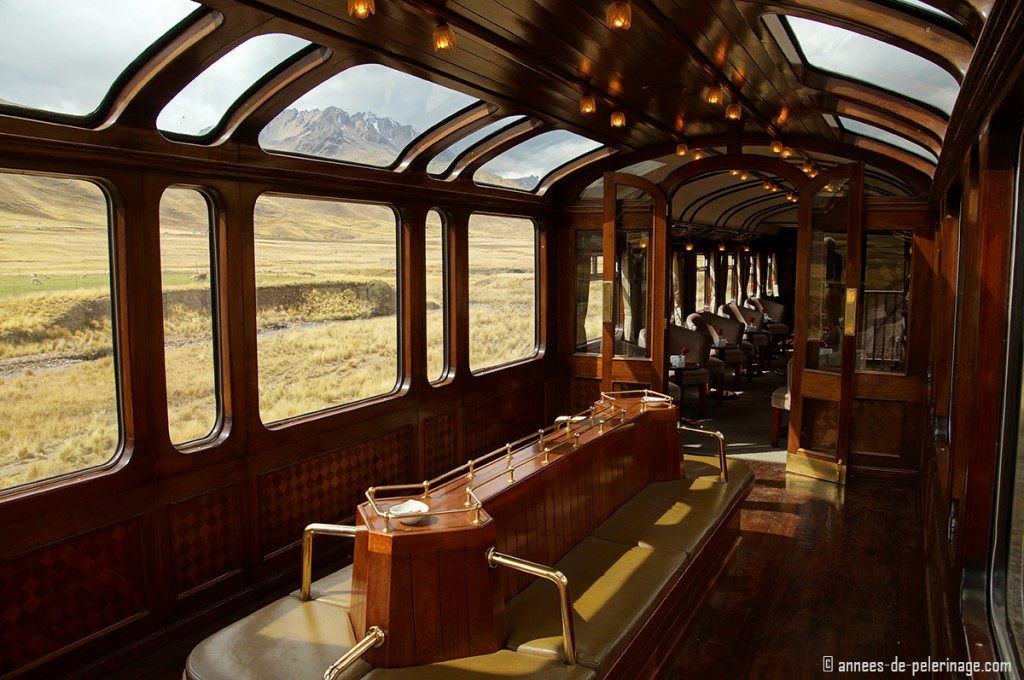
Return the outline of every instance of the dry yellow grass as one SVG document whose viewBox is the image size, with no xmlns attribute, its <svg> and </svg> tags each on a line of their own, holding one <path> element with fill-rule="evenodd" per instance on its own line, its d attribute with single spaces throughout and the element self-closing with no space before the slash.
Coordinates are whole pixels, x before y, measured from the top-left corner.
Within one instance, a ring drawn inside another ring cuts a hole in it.
<svg viewBox="0 0 1024 680">
<path fill-rule="evenodd" d="M 111 334 L 106 206 L 102 191 L 87 182 L 0 174 L 0 233 L 0 489 L 105 464 L 116 454 L 120 435 Z M 264 422 L 273 423 L 392 392 L 399 378 L 398 333 L 395 302 L 397 230 L 393 211 L 383 207 L 267 196 L 258 202 L 256 219 L 257 287 L 262 300 L 257 309 L 260 415 Z M 204 200 L 193 190 L 171 190 L 161 204 L 160 242 L 163 271 L 169 434 L 172 442 L 183 443 L 206 437 L 217 422 L 209 283 L 196 276 L 209 271 L 208 209 Z M 488 216 L 474 218 L 471 272 L 471 368 L 475 370 L 533 356 L 535 339 L 533 227 L 528 221 Z M 440 240 L 428 246 L 428 377 L 435 380 L 443 372 L 443 299 Z"/>
</svg>

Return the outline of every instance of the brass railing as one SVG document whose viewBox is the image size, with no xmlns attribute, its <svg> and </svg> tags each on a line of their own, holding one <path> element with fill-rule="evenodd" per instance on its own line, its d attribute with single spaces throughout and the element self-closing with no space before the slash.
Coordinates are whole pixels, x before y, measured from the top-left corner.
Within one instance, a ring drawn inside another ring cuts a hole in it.
<svg viewBox="0 0 1024 680">
<path fill-rule="evenodd" d="M 381 646 L 385 641 L 386 636 L 383 630 L 376 626 L 372 626 L 368 630 L 366 635 L 326 670 L 323 676 L 323 680 L 333 680 L 363 655 L 372 648 Z"/>
<path fill-rule="evenodd" d="M 300 600 L 306 601 L 310 599 L 311 583 L 313 537 L 317 535 L 326 535 L 342 537 L 355 538 L 360 528 L 355 526 L 314 523 L 309 525 L 304 529 L 302 541 L 301 583 L 300 590 Z"/>
<path fill-rule="evenodd" d="M 416 484 L 389 485 L 370 487 L 366 492 L 366 497 L 375 515 L 384 520 L 386 533 L 392 531 L 392 520 L 410 516 L 403 513 L 393 513 L 390 507 L 382 507 L 381 502 L 417 498 L 427 502 L 437 487 L 464 477 L 466 498 L 463 507 L 440 510 L 428 510 L 414 514 L 416 518 L 470 512 L 473 525 L 479 524 L 482 504 L 475 492 L 480 486 L 504 477 L 509 484 L 515 481 L 516 470 L 539 460 L 542 465 L 548 464 L 551 454 L 577 448 L 582 434 L 595 432 L 599 436 L 623 424 L 633 412 L 645 413 L 649 408 L 668 408 L 673 405 L 670 396 L 649 390 L 630 391 L 601 393 L 601 399 L 588 409 L 578 414 L 558 417 L 553 424 L 448 471 L 432 479 Z M 480 469 L 505 459 L 505 466 L 494 466 L 482 478 L 479 473 Z M 625 407 L 616 405 L 618 400 L 630 397 L 638 400 Z M 537 448 L 533 454 L 516 460 L 518 454 L 533 446 Z M 400 494 L 384 498 L 377 497 L 381 492 Z M 410 495 L 411 490 L 419 493 Z"/>
<path fill-rule="evenodd" d="M 566 664 L 573 665 L 577 663 L 574 629 L 572 614 L 572 603 L 568 580 L 562 572 L 547 566 L 505 554 L 499 553 L 493 547 L 487 550 L 486 556 L 489 564 L 492 568 L 504 566 L 527 574 L 545 579 L 554 583 L 558 591 L 563 635 L 563 645 Z"/>
<path fill-rule="evenodd" d="M 728 477 L 725 438 L 722 432 L 706 430 L 680 423 L 677 427 L 679 430 L 695 434 L 711 437 L 717 440 L 719 454 L 720 468 L 720 483 L 728 483 Z"/>
</svg>

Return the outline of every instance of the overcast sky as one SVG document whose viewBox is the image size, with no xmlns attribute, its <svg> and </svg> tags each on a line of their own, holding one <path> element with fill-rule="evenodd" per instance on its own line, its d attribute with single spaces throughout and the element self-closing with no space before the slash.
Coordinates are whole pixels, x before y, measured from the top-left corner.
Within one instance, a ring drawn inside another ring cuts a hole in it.
<svg viewBox="0 0 1024 680">
<path fill-rule="evenodd" d="M 96 110 L 114 81 L 142 51 L 201 5 L 189 0 L 0 0 L 0 98 L 23 106 L 74 115 L 86 115 Z M 350 113 L 369 111 L 423 131 L 476 101 L 471 97 L 373 63 L 349 68 L 298 99 L 293 106 L 300 109 L 320 109 L 336 106 Z M 270 35 L 254 38 L 234 50 L 183 90 L 165 109 L 158 121 L 159 128 L 194 135 L 218 122 L 228 106 L 253 82 L 308 43 L 292 36 Z M 562 131 L 527 142 L 490 163 L 487 170 L 509 178 L 544 174 L 555 166 L 599 146 L 595 142 Z"/>
</svg>

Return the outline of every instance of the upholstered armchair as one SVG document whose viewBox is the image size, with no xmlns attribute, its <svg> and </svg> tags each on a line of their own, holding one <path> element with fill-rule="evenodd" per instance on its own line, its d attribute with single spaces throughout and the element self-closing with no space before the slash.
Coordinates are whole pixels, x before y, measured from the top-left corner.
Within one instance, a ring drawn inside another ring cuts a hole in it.
<svg viewBox="0 0 1024 680">
<path fill-rule="evenodd" d="M 782 320 L 785 313 L 785 306 L 776 302 L 762 298 L 752 297 L 745 302 L 748 308 L 761 311 L 765 316 L 763 327 L 770 334 L 772 347 L 784 345 L 791 334 L 789 327 Z"/>
<path fill-rule="evenodd" d="M 768 364 L 770 333 L 762 328 L 764 315 L 759 311 L 740 306 L 735 303 L 728 303 L 719 307 L 719 315 L 729 317 L 743 324 L 747 340 L 754 346 L 759 364 L 759 370 Z"/>
<path fill-rule="evenodd" d="M 683 369 L 670 370 L 671 379 L 679 386 L 681 393 L 689 386 L 697 386 L 699 391 L 699 415 L 702 419 L 706 413 L 705 407 L 709 381 L 712 374 L 711 340 L 710 336 L 685 327 L 669 325 L 666 339 L 666 354 L 672 355 L 684 354 L 687 368 Z M 718 375 L 724 375 L 724 365 L 720 360 L 714 359 L 717 364 Z"/>
<path fill-rule="evenodd" d="M 736 384 L 738 385 L 743 366 L 747 360 L 748 354 L 752 356 L 754 352 L 754 347 L 747 342 L 744 347 L 742 337 L 742 326 L 737 322 L 729 318 L 719 316 L 710 312 L 698 312 L 690 315 L 687 319 L 687 326 L 697 331 L 708 335 L 711 339 L 713 348 L 724 364 L 734 366 Z"/>
</svg>

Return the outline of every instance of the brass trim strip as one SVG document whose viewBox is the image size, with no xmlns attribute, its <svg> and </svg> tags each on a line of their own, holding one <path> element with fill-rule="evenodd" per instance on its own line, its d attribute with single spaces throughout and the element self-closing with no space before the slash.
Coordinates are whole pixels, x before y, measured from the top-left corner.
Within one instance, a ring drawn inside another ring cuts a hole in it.
<svg viewBox="0 0 1024 680">
<path fill-rule="evenodd" d="M 358 642 L 324 672 L 323 680 L 333 680 L 370 649 L 381 646 L 385 641 L 386 636 L 383 630 L 376 626 L 372 626 L 367 630 L 367 635 Z"/>
<path fill-rule="evenodd" d="M 553 568 L 506 554 L 498 553 L 495 548 L 491 546 L 486 553 L 487 561 L 491 568 L 502 566 L 548 580 L 555 584 L 559 596 L 563 634 L 563 645 L 566 665 L 575 665 L 577 661 L 575 642 L 574 627 L 572 616 L 572 602 L 568 580 L 562 572 Z"/>
</svg>

